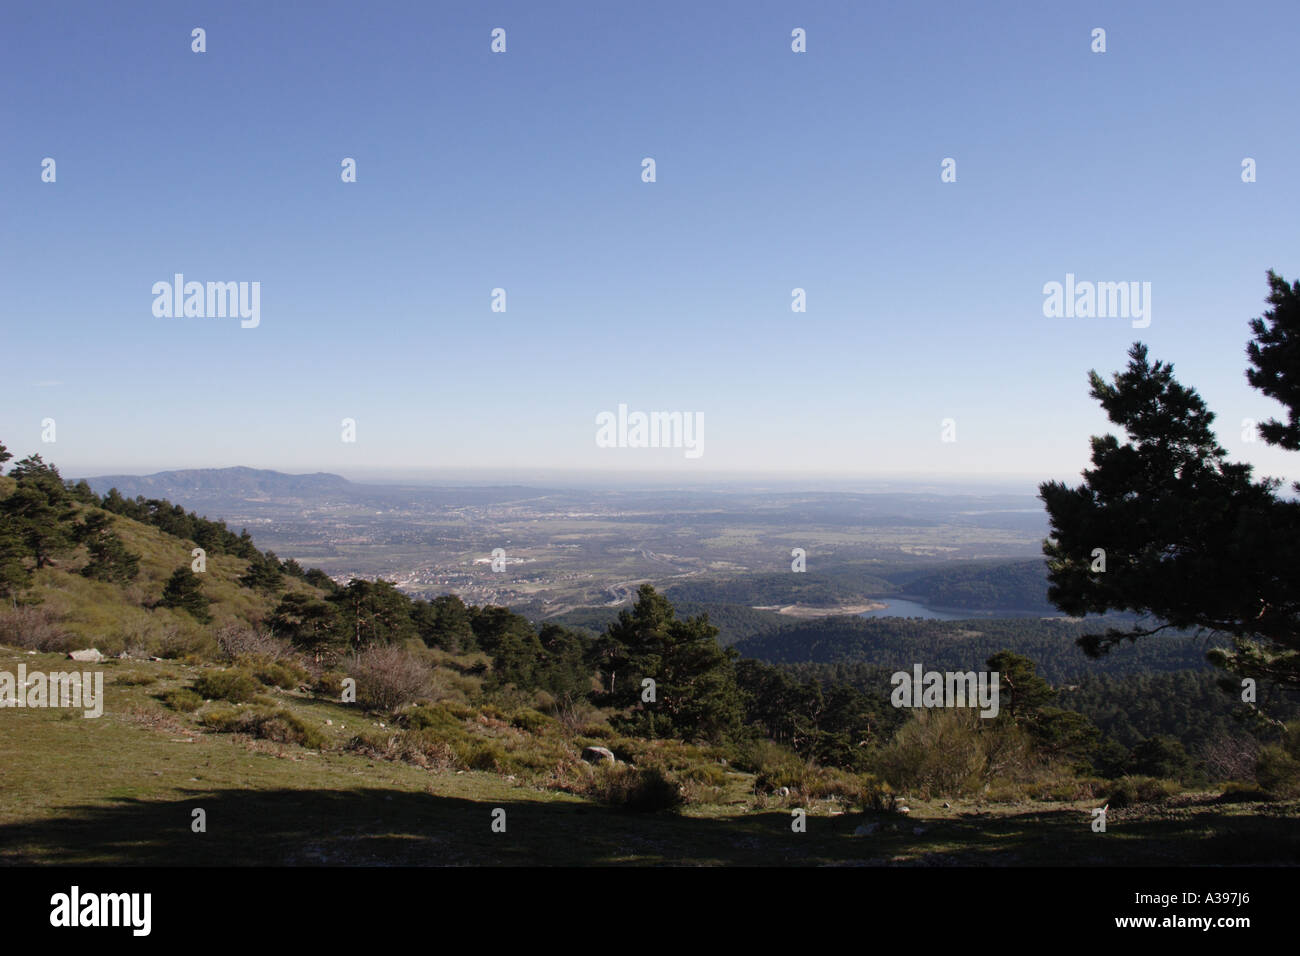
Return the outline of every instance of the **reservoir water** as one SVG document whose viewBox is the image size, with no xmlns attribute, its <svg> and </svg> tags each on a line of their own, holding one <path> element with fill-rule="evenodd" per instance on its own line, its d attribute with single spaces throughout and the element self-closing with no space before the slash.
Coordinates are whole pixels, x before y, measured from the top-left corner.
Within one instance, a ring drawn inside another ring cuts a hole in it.
<svg viewBox="0 0 1300 956">
<path fill-rule="evenodd" d="M 886 597 L 873 599 L 887 604 L 886 608 L 860 613 L 861 617 L 881 617 L 918 618 L 936 620 L 964 620 L 980 618 L 1001 618 L 1054 616 L 1050 610 L 1033 611 L 1006 609 L 982 610 L 941 610 L 928 607 L 915 601 Z"/>
<path fill-rule="evenodd" d="M 916 602 L 891 598 L 880 598 L 887 604 L 885 608 L 864 612 L 859 615 L 867 618 L 880 617 L 908 617 L 938 620 L 959 620 L 976 616 L 974 611 L 963 614 L 932 610 Z"/>
</svg>

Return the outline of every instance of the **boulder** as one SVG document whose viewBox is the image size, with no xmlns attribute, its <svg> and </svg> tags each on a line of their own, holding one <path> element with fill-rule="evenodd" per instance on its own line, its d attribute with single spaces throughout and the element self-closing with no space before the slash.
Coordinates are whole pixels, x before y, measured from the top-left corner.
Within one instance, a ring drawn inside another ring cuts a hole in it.
<svg viewBox="0 0 1300 956">
<path fill-rule="evenodd" d="M 603 762 L 612 763 L 617 763 L 616 759 L 613 753 L 607 748 L 595 746 L 586 746 L 582 753 L 582 759 L 591 763 L 599 763 Z"/>
<path fill-rule="evenodd" d="M 76 650 L 68 653 L 67 658 L 75 661 L 82 662 L 97 663 L 105 660 L 105 656 L 95 648 L 90 649 Z"/>
<path fill-rule="evenodd" d="M 879 829 L 880 825 L 879 823 L 869 823 L 871 824 L 861 825 L 856 828 L 854 832 L 854 836 L 866 836 L 874 834 Z"/>
</svg>

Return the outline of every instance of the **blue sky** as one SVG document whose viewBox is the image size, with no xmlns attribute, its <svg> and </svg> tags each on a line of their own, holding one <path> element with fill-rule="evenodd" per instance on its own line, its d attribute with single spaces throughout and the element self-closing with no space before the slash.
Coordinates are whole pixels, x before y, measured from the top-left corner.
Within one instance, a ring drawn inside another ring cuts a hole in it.
<svg viewBox="0 0 1300 956">
<path fill-rule="evenodd" d="M 1244 382 L 1247 321 L 1264 310 L 1265 269 L 1300 277 L 1300 133 L 1292 119 L 1299 82 L 1296 3 L 1038 4 L 548 3 L 193 3 L 70 4 L 5 8 L 0 213 L 6 299 L 0 318 L 6 383 L 0 437 L 18 455 L 39 451 L 69 475 L 237 464 L 356 475 L 465 469 L 657 470 L 674 478 L 777 472 L 1072 478 L 1087 464 L 1088 436 L 1108 427 L 1086 390 L 1087 370 L 1116 371 L 1138 337 L 1210 402 L 1225 446 L 1269 475 L 1300 477 L 1293 457 L 1241 441 L 1241 420 L 1281 411 Z M 152 286 L 180 272 L 189 280 L 261 282 L 261 325 L 244 330 L 237 319 L 154 317 Z M 1151 282 L 1151 327 L 1138 330 L 1126 318 L 1044 318 L 1042 286 L 1070 273 L 1082 280 Z M 679 449 L 596 448 L 595 416 L 618 407 L 702 414 L 705 454 L 688 460 Z M 356 158 L 357 183 L 340 182 L 342 158 Z M 792 288 L 807 290 L 807 313 L 790 312 Z M 807 30 L 807 53 L 790 51 L 792 28 Z M 1258 182 L 1241 182 L 1242 158 L 1256 159 Z M 957 182 L 939 181 L 944 157 L 957 160 Z M 1106 29 L 1106 53 L 1090 52 L 1092 28 Z M 341 442 L 341 419 L 356 419 L 357 442 Z M 506 53 L 489 51 L 494 27 L 506 29 Z M 206 29 L 207 52 L 191 52 L 192 28 Z M 56 159 L 57 182 L 41 182 L 42 158 Z M 657 182 L 641 182 L 642 158 L 656 160 Z M 489 309 L 495 287 L 507 289 L 507 312 Z M 956 442 L 940 442 L 942 419 L 956 420 Z M 43 418 L 56 420 L 56 442 L 41 443 Z"/>
</svg>

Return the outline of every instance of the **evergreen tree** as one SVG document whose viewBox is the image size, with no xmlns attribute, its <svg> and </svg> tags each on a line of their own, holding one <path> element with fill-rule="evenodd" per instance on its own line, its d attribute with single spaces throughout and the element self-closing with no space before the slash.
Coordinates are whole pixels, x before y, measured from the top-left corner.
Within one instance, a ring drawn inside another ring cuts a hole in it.
<svg viewBox="0 0 1300 956">
<path fill-rule="evenodd" d="M 413 603 L 411 615 L 419 635 L 427 646 L 440 648 L 454 652 L 472 651 L 478 648 L 472 623 L 472 613 L 458 596 L 448 594 L 440 596 L 430 601 L 418 600 Z"/>
<path fill-rule="evenodd" d="M 251 560 L 245 574 L 239 578 L 240 585 L 252 589 L 274 592 L 283 587 L 284 575 L 279 562 L 273 552 L 268 551 L 265 555 L 257 552 Z"/>
<path fill-rule="evenodd" d="M 1136 640 L 1170 628 L 1198 628 L 1233 636 L 1233 649 L 1212 651 L 1210 660 L 1236 674 L 1300 687 L 1300 521 L 1300 503 L 1277 497 L 1277 479 L 1253 480 L 1251 465 L 1230 462 L 1210 429 L 1214 417 L 1198 394 L 1174 380 L 1172 365 L 1148 362 L 1146 346 L 1133 344 L 1127 369 L 1108 384 L 1095 372 L 1090 373 L 1092 395 L 1129 437 L 1123 445 L 1114 435 L 1092 438 L 1092 468 L 1084 472 L 1085 484 L 1074 489 L 1056 481 L 1039 486 L 1051 523 L 1051 537 L 1043 544 L 1049 563 L 1049 600 L 1072 616 L 1126 609 L 1154 619 L 1157 624 L 1084 636 L 1079 643 L 1094 657 L 1103 654 L 1121 640 Z M 1299 448 L 1300 351 L 1300 284 L 1291 287 L 1270 271 L 1270 311 L 1250 324 L 1257 338 L 1246 351 L 1255 368 L 1247 373 L 1250 383 L 1288 407 L 1289 421 L 1266 421 L 1260 430 L 1265 440 L 1284 448 Z"/>
<path fill-rule="evenodd" d="M 316 662 L 320 663 L 346 644 L 337 608 L 330 602 L 301 593 L 291 593 L 284 596 L 270 618 L 269 624 L 274 633 L 287 639 L 297 647 L 313 655 Z"/>
<path fill-rule="evenodd" d="M 134 579 L 139 572 L 139 557 L 128 550 L 122 540 L 112 529 L 112 521 L 105 511 L 96 510 L 89 512 L 74 532 L 75 538 L 86 545 L 90 555 L 90 561 L 81 572 L 84 576 L 101 581 L 124 583 Z"/>
<path fill-rule="evenodd" d="M 0 521 L 8 525 L 11 534 L 17 537 L 27 555 L 35 559 L 36 568 L 42 568 L 50 564 L 54 555 L 70 549 L 74 546 L 73 526 L 76 510 L 56 468 L 43 462 L 40 455 L 32 455 L 16 464 L 8 475 L 18 483 L 15 490 L 0 502 Z"/>
<path fill-rule="evenodd" d="M 339 590 L 339 585 L 335 582 L 323 571 L 316 568 L 312 568 L 306 572 L 304 579 L 307 583 L 318 589 L 331 593 Z"/>
<path fill-rule="evenodd" d="M 185 610 L 202 623 L 207 623 L 212 620 L 208 610 L 211 601 L 202 593 L 202 580 L 186 564 L 174 571 L 166 583 L 159 606 Z"/>
<path fill-rule="evenodd" d="M 410 615 L 410 599 L 391 583 L 383 580 L 369 581 L 355 577 L 344 587 L 326 597 L 339 611 L 341 633 L 353 651 L 358 652 L 378 644 L 400 643 L 416 635 Z"/>
<path fill-rule="evenodd" d="M 708 623 L 707 615 L 679 621 L 671 604 L 650 585 L 641 585 L 634 608 L 622 612 L 592 649 L 608 690 L 603 697 L 613 707 L 630 709 L 628 714 L 616 722 L 626 731 L 644 736 L 718 740 L 739 730 L 744 702 L 734 677 L 733 655 L 723 650 L 715 639 L 719 630 Z M 643 682 L 647 679 L 654 680 L 654 700 L 647 699 L 649 689 Z"/>
</svg>

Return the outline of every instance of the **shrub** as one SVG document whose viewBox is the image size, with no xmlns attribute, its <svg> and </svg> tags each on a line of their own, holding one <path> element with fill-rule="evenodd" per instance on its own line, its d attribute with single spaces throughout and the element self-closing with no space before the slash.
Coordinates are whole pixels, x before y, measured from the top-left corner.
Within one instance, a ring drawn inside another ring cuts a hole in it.
<svg viewBox="0 0 1300 956">
<path fill-rule="evenodd" d="M 478 739 L 469 739 L 454 743 L 453 748 L 459 763 L 468 769 L 495 772 L 508 770 L 509 759 L 503 747 L 497 741 Z"/>
<path fill-rule="evenodd" d="M 871 775 L 865 775 L 861 781 L 860 802 L 863 812 L 884 813 L 891 813 L 895 811 L 898 803 L 897 796 L 888 783 L 879 780 Z"/>
<path fill-rule="evenodd" d="M 338 700 L 342 694 L 342 681 L 348 675 L 339 671 L 324 671 L 316 679 L 312 685 L 312 689 L 315 693 Z"/>
<path fill-rule="evenodd" d="M 766 769 L 786 766 L 803 765 L 803 760 L 786 747 L 765 738 L 761 738 L 746 742 L 738 747 L 733 756 L 732 763 L 737 769 L 755 773 L 759 773 Z"/>
<path fill-rule="evenodd" d="M 320 731 L 312 727 L 296 715 L 286 710 L 219 708 L 199 716 L 200 723 L 205 727 L 218 733 L 239 733 L 274 742 L 293 744 L 321 750 L 326 744 L 326 739 Z"/>
<path fill-rule="evenodd" d="M 1180 786 L 1176 781 L 1164 780 L 1146 776 L 1129 775 L 1121 778 L 1113 784 L 1106 801 L 1111 807 L 1122 808 L 1142 803 L 1160 803 L 1179 792 Z"/>
<path fill-rule="evenodd" d="M 296 688 L 310 681 L 310 674 L 301 666 L 288 657 L 277 660 L 258 657 L 241 658 L 241 665 L 248 668 L 257 680 L 268 686 L 289 690 Z"/>
<path fill-rule="evenodd" d="M 14 608 L 0 612 L 0 644 L 46 652 L 63 652 L 75 649 L 76 638 L 61 627 L 61 617 L 51 609 L 39 606 L 20 605 Z"/>
<path fill-rule="evenodd" d="M 204 703 L 204 698 L 193 690 L 186 688 L 175 688 L 162 693 L 158 698 L 168 707 L 173 710 L 184 713 L 190 713 L 198 709 Z"/>
<path fill-rule="evenodd" d="M 136 673 L 129 673 L 117 676 L 114 681 L 115 685 L 126 686 L 148 686 L 156 683 L 158 679 L 155 675 Z"/>
<path fill-rule="evenodd" d="M 204 699 L 223 700 L 237 703 L 252 701 L 261 689 L 261 685 L 249 673 L 239 670 L 229 670 L 209 673 L 201 676 L 193 682 L 192 689 Z"/>
<path fill-rule="evenodd" d="M 165 627 L 156 645 L 157 656 L 165 659 L 172 660 L 190 657 L 203 657 L 209 655 L 215 643 L 211 637 L 196 627 L 182 627 L 174 623 Z"/>
<path fill-rule="evenodd" d="M 241 623 L 230 623 L 223 625 L 217 629 L 215 638 L 218 649 L 224 659 L 232 662 L 242 657 L 255 657 L 274 662 L 292 653 L 290 645 L 267 632 L 258 630 Z"/>
<path fill-rule="evenodd" d="M 589 792 L 593 798 L 607 805 L 639 812 L 655 812 L 678 809 L 684 801 L 680 785 L 661 768 L 656 766 L 638 768 L 625 764 L 605 764 L 596 766 Z"/>
<path fill-rule="evenodd" d="M 1212 780 L 1229 780 L 1249 782 L 1254 780 L 1261 748 L 1255 738 L 1248 736 L 1230 736 L 1221 732 L 1201 744 L 1200 755 Z"/>
<path fill-rule="evenodd" d="M 1223 792 L 1217 800 L 1222 803 L 1261 802 L 1276 800 L 1275 795 L 1255 785 L 1236 782 L 1229 782 L 1225 787 Z"/>
<path fill-rule="evenodd" d="M 433 736 L 426 731 L 408 731 L 393 733 L 371 728 L 351 738 L 345 746 L 347 750 L 382 759 L 407 762 L 422 767 L 446 768 L 455 764 L 456 752 L 444 741 Z"/>
<path fill-rule="evenodd" d="M 530 734 L 539 734 L 552 727 L 559 726 L 556 720 L 530 708 L 526 708 L 515 713 L 511 719 L 511 723 L 516 727 Z"/>
<path fill-rule="evenodd" d="M 896 787 L 909 791 L 917 790 L 927 797 L 933 795 L 954 795 L 975 791 L 982 786 L 987 765 L 986 743 L 981 737 L 978 716 L 966 711 L 944 709 L 940 710 L 922 710 L 898 731 L 893 740 L 879 752 L 876 770 Z"/>
<path fill-rule="evenodd" d="M 474 707 L 460 702 L 444 700 L 439 702 L 438 707 L 459 720 L 471 719 L 477 716 L 478 712 Z"/>
<path fill-rule="evenodd" d="M 1295 741 L 1300 735 L 1293 729 L 1288 735 L 1289 739 L 1280 744 L 1271 744 L 1262 748 L 1256 766 L 1256 777 L 1261 787 L 1267 791 L 1280 797 L 1289 797 L 1300 794 L 1300 759 L 1297 759 Z"/>
<path fill-rule="evenodd" d="M 414 655 L 399 647 L 389 645 L 372 648 L 354 657 L 349 661 L 348 674 L 357 681 L 357 702 L 369 709 L 391 711 L 415 701 L 427 693 L 431 675 L 428 667 Z"/>
<path fill-rule="evenodd" d="M 461 720 L 455 716 L 442 704 L 416 706 L 404 712 L 402 718 L 407 727 L 416 731 L 430 731 L 446 736 L 463 735 L 465 731 Z"/>
</svg>

